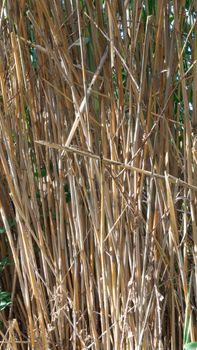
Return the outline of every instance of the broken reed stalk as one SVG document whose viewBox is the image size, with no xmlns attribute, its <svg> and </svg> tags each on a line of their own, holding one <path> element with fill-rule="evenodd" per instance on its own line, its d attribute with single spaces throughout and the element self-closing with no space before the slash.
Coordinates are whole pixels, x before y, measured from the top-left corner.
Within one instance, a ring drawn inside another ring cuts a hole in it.
<svg viewBox="0 0 197 350">
<path fill-rule="evenodd" d="M 23 2 L 6 0 L 2 2 L 0 12 L 0 192 L 0 275 L 0 349 L 7 349 L 122 349 L 178 349 L 183 348 L 184 318 L 192 319 L 187 331 L 191 342 L 197 339 L 196 324 L 197 277 L 195 272 L 197 263 L 196 220 L 197 172 L 195 141 L 197 114 L 197 72 L 196 6 L 192 0 L 180 5 L 178 0 L 138 2 L 73 0 L 57 1 L 44 0 Z"/>
</svg>

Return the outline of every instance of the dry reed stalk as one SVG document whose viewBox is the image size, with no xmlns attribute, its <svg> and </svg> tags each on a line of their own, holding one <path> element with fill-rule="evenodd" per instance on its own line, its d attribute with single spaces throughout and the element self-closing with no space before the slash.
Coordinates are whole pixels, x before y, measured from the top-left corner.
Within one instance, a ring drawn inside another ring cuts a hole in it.
<svg viewBox="0 0 197 350">
<path fill-rule="evenodd" d="M 197 339 L 196 322 L 197 280 L 196 272 L 197 226 L 196 215 L 197 169 L 195 147 L 197 109 L 196 104 L 197 69 L 196 32 L 196 5 L 191 0 L 181 4 L 177 1 L 97 1 L 84 0 L 52 1 L 48 0 L 30 1 L 2 1 L 0 12 L 0 173 L 1 181 L 0 214 L 0 263 L 6 262 L 7 266 L 0 265 L 0 299 L 3 291 L 11 292 L 11 305 L 0 311 L 0 349 L 105 349 L 109 350 L 180 349 L 183 345 L 183 333 L 186 310 L 191 319 L 189 330 L 191 342 Z"/>
</svg>

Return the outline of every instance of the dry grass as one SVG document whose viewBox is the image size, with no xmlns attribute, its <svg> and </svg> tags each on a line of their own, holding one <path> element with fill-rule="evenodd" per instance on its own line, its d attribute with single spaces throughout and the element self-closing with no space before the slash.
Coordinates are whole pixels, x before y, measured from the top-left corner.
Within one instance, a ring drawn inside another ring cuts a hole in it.
<svg viewBox="0 0 197 350">
<path fill-rule="evenodd" d="M 117 350 L 182 349 L 186 302 L 191 321 L 188 331 L 191 341 L 197 340 L 197 150 L 197 48 L 196 1 L 153 1 L 29 0 L 1 1 L 0 18 L 0 192 L 1 233 L 0 238 L 0 261 L 6 261 L 1 273 L 0 291 L 10 291 L 11 304 L 0 312 L 0 349 L 34 349 L 39 350 L 92 349 Z"/>
</svg>

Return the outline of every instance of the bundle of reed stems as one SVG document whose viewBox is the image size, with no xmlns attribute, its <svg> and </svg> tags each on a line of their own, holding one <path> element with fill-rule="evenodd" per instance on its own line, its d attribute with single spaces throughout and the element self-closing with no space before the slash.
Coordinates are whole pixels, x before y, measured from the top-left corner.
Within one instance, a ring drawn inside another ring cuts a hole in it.
<svg viewBox="0 0 197 350">
<path fill-rule="evenodd" d="M 117 0 L 2 0 L 0 6 L 0 242 L 0 349 L 65 350 L 69 349 L 122 350 L 183 349 L 185 329 L 189 343 L 197 340 L 197 102 L 197 33 L 196 16 L 197 6 L 195 1 Z"/>
</svg>

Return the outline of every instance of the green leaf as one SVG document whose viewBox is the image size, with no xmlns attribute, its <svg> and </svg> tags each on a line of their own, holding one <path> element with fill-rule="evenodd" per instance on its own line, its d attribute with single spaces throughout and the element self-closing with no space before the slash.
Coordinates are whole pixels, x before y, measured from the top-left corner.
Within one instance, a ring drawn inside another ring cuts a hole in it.
<svg viewBox="0 0 197 350">
<path fill-rule="evenodd" d="M 38 170 L 34 171 L 34 177 L 38 178 L 38 171 L 36 171 Z"/>
<path fill-rule="evenodd" d="M 147 20 L 147 15 L 146 11 L 144 7 L 142 7 L 142 20 L 145 24 Z"/>
<path fill-rule="evenodd" d="M 195 349 L 197 349 L 197 342 L 191 342 L 186 344 L 185 344 L 184 348 L 188 350 Z"/>
<path fill-rule="evenodd" d="M 44 165 L 42 168 L 41 166 L 41 177 L 45 177 L 47 173 L 46 168 Z"/>
<path fill-rule="evenodd" d="M 188 311 L 188 307 L 187 305 L 185 318 L 184 329 L 184 333 L 183 338 L 184 344 L 187 344 L 189 339 L 189 331 L 191 319 L 191 314 L 190 317 Z"/>
<path fill-rule="evenodd" d="M 43 165 L 40 169 L 40 173 L 39 175 L 37 168 L 34 172 L 34 177 L 38 178 L 39 177 L 45 177 L 47 173 L 45 165 L 44 167 Z"/>
<path fill-rule="evenodd" d="M 7 257 L 2 258 L 0 261 L 0 272 L 2 272 L 5 267 L 11 264 L 11 262 L 9 258 L 10 257 L 5 256 Z"/>
<path fill-rule="evenodd" d="M 11 294 L 9 292 L 0 290 L 0 311 L 4 310 L 5 308 L 11 304 Z"/>
<path fill-rule="evenodd" d="M 1 226 L 0 230 L 0 234 L 2 234 L 6 232 L 5 228 L 4 227 L 2 228 Z"/>
<path fill-rule="evenodd" d="M 4 310 L 5 308 L 11 304 L 11 301 L 7 302 L 8 301 L 0 301 L 0 311 Z"/>
<path fill-rule="evenodd" d="M 40 192 L 38 190 L 36 193 L 36 198 L 39 200 L 41 197 Z"/>
<path fill-rule="evenodd" d="M 29 129 L 31 125 L 30 111 L 28 106 L 26 104 L 25 109 L 25 121 L 27 129 Z"/>
<path fill-rule="evenodd" d="M 153 15 L 151 14 L 155 13 L 155 0 L 149 0 L 148 3 L 148 4 L 149 15 Z"/>
<path fill-rule="evenodd" d="M 52 216 L 53 220 L 56 220 L 56 213 L 54 212 L 53 211 Z"/>
<path fill-rule="evenodd" d="M 71 200 L 71 194 L 69 188 L 67 184 L 64 185 L 64 189 L 66 200 L 66 201 L 68 204 Z"/>
<path fill-rule="evenodd" d="M 191 273 L 189 287 L 186 303 L 185 318 L 183 334 L 183 341 L 184 347 L 190 344 L 190 328 L 191 318 L 191 314 L 189 314 L 189 301 L 191 289 L 192 278 L 192 274 Z"/>
<path fill-rule="evenodd" d="M 8 220 L 8 223 L 10 227 L 11 228 L 15 226 L 16 226 L 16 220 Z M 0 227 L 0 234 L 2 234 L 6 233 L 6 231 L 5 227 Z"/>
</svg>

